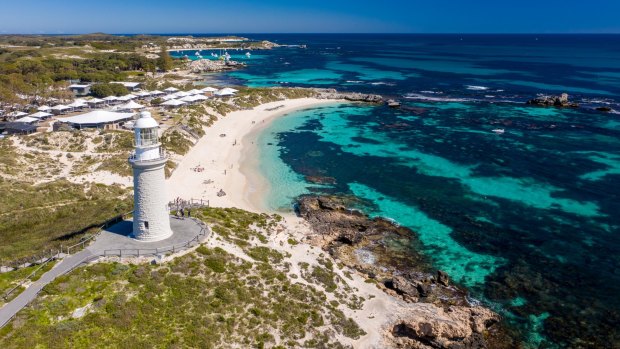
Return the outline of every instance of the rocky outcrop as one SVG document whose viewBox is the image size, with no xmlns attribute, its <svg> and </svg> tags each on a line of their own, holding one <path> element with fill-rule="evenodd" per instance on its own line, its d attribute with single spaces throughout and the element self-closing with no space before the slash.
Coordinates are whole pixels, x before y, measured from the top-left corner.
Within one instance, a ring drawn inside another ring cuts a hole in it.
<svg viewBox="0 0 620 349">
<path fill-rule="evenodd" d="M 389 347 L 406 348 L 481 348 L 510 347 L 489 344 L 489 341 L 507 342 L 501 326 L 494 326 L 501 319 L 493 311 L 479 306 L 472 306 L 468 300 L 466 291 L 450 284 L 448 273 L 441 271 L 434 273 L 424 257 L 419 255 L 415 247 L 407 248 L 418 244 L 415 232 L 382 218 L 370 218 L 360 211 L 349 209 L 355 198 L 331 196 L 309 196 L 302 196 L 298 201 L 298 214 L 306 220 L 312 227 L 314 234 L 307 237 L 308 242 L 327 251 L 342 264 L 355 269 L 370 279 L 376 280 L 378 287 L 388 294 L 416 305 L 411 312 L 400 314 L 389 326 L 390 330 L 385 339 L 390 343 Z M 401 246 L 397 249 L 389 249 L 396 243 Z"/>
<path fill-rule="evenodd" d="M 339 92 L 334 89 L 314 89 L 318 95 L 315 97 L 322 99 L 342 99 L 350 101 L 362 102 L 377 103 L 384 103 L 384 99 L 382 96 L 374 94 L 367 94 L 351 92 Z"/>
<path fill-rule="evenodd" d="M 595 108 L 597 111 L 606 112 L 611 112 L 612 110 L 612 108 L 604 106 Z"/>
<path fill-rule="evenodd" d="M 485 337 L 486 332 L 492 331 L 492 327 L 500 321 L 499 316 L 490 310 L 482 307 L 460 307 L 452 306 L 445 309 L 427 306 L 421 307 L 419 311 L 401 316 L 395 323 L 388 338 L 392 347 L 403 348 L 490 348 Z"/>
<path fill-rule="evenodd" d="M 209 72 L 230 70 L 237 69 L 245 66 L 245 64 L 234 61 L 213 60 L 205 59 L 200 59 L 191 62 L 188 64 L 188 68 L 192 73 L 196 73 Z"/>
<path fill-rule="evenodd" d="M 530 105 L 544 106 L 567 107 L 576 108 L 580 106 L 576 103 L 569 101 L 569 94 L 564 93 L 559 96 L 541 96 L 530 100 L 526 103 Z"/>
</svg>

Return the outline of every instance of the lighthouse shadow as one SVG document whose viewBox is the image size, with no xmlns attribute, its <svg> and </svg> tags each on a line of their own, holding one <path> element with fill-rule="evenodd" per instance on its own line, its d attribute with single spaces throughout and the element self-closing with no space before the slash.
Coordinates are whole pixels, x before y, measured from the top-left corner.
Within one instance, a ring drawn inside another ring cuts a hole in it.
<svg viewBox="0 0 620 349">
<path fill-rule="evenodd" d="M 111 226 L 105 229 L 105 231 L 111 233 L 119 235 L 126 237 L 129 237 L 133 230 L 133 222 L 130 220 L 124 220 Z"/>
</svg>

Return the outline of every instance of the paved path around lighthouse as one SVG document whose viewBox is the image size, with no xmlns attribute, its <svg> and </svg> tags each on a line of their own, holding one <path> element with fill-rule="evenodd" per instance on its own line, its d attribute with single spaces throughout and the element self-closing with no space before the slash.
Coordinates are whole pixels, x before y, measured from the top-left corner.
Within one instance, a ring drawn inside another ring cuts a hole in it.
<svg viewBox="0 0 620 349">
<path fill-rule="evenodd" d="M 153 251 L 159 251 L 159 253 L 178 252 L 202 242 L 208 238 L 204 225 L 191 219 L 177 219 L 171 217 L 171 227 L 174 233 L 170 238 L 155 242 L 141 242 L 130 238 L 131 226 L 131 221 L 123 221 L 109 228 L 101 233 L 90 246 L 75 254 L 66 257 L 50 270 L 43 275 L 15 298 L 0 308 L 0 328 L 7 324 L 17 313 L 35 299 L 44 286 L 48 284 L 58 277 L 67 273 L 84 263 L 97 259 L 105 254 L 110 255 L 118 254 L 119 250 L 124 251 L 124 256 L 133 256 L 137 251 L 139 255 L 154 255 Z"/>
</svg>

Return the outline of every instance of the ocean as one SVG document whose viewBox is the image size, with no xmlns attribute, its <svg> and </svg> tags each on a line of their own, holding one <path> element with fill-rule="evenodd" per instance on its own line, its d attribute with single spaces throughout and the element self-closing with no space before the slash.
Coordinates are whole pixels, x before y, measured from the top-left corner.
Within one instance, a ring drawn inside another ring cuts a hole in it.
<svg viewBox="0 0 620 349">
<path fill-rule="evenodd" d="M 251 38 L 285 44 L 306 45 L 306 48 L 284 47 L 268 51 L 230 52 L 233 58 L 248 63 L 247 68 L 232 72 L 206 75 L 206 82 L 231 85 L 320 87 L 379 94 L 402 101 L 402 109 L 364 104 L 337 104 L 295 112 L 273 122 L 259 138 L 262 172 L 273 185 L 268 201 L 271 209 L 291 210 L 296 197 L 308 193 L 352 195 L 360 199 L 360 209 L 370 215 L 390 218 L 417 233 L 422 251 L 436 268 L 446 271 L 455 282 L 469 289 L 472 298 L 502 313 L 527 347 L 580 347 L 603 348 L 620 347 L 620 105 L 620 35 L 314 35 L 282 34 L 278 35 L 246 35 Z M 558 94 L 566 92 L 580 109 L 527 106 L 524 102 L 541 94 Z M 306 181 L 307 176 L 330 177 L 336 184 L 317 184 Z M 612 108 L 609 112 L 596 111 L 597 106 Z M 214 58 L 208 50 L 199 54 Z"/>
</svg>

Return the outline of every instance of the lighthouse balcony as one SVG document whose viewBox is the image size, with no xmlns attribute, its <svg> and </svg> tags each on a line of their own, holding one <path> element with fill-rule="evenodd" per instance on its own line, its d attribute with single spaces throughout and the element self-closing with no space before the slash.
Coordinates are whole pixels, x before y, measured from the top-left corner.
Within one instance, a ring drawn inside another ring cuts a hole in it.
<svg viewBox="0 0 620 349">
<path fill-rule="evenodd" d="M 130 163 L 151 163 L 163 161 L 166 161 L 168 158 L 166 151 L 164 149 L 157 148 L 144 151 L 136 151 L 130 155 L 128 159 Z"/>
</svg>

